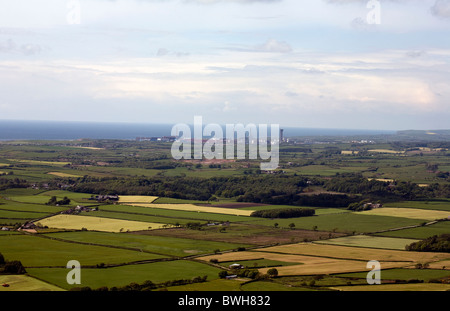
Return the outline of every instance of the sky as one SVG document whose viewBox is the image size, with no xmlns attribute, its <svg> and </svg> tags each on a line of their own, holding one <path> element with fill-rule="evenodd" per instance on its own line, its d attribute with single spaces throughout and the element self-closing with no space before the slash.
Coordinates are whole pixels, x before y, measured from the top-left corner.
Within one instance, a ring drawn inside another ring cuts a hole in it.
<svg viewBox="0 0 450 311">
<path fill-rule="evenodd" d="M 50 120 L 186 124 L 193 123 L 194 116 L 202 116 L 204 124 L 279 124 L 284 127 L 394 130 L 419 129 L 450 129 L 450 0 L 130 0 L 0 0 L 0 120 Z"/>
</svg>

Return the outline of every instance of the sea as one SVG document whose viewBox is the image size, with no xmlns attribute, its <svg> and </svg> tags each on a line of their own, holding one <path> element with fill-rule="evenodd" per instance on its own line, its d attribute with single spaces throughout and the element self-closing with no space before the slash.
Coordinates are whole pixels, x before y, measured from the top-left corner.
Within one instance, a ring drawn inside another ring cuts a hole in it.
<svg viewBox="0 0 450 311">
<path fill-rule="evenodd" d="M 18 120 L 0 120 L 0 140 L 66 140 L 89 139 L 110 139 L 133 140 L 137 137 L 157 137 L 170 136 L 173 124 L 135 123 L 130 123 L 67 121 L 40 121 Z M 306 128 L 284 127 L 280 127 L 284 129 L 284 137 L 319 136 L 350 136 L 369 135 L 394 134 L 396 131 L 378 130 L 335 129 L 313 128 Z"/>
</svg>

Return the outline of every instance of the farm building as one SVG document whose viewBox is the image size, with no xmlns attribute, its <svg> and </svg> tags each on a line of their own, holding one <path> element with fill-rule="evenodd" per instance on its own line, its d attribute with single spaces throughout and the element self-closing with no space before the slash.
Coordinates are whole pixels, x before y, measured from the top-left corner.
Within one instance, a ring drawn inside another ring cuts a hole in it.
<svg viewBox="0 0 450 311">
<path fill-rule="evenodd" d="M 232 269 L 240 269 L 245 268 L 240 264 L 235 263 L 235 264 L 230 265 L 229 268 Z"/>
</svg>

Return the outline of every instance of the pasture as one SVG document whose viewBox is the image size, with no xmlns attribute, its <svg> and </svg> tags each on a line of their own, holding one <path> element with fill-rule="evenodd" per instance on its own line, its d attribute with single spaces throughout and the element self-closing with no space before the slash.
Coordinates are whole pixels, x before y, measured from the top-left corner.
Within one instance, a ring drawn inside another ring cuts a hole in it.
<svg viewBox="0 0 450 311">
<path fill-rule="evenodd" d="M 424 209 L 406 208 L 399 208 L 389 207 L 391 208 L 384 207 L 386 208 L 381 208 L 360 212 L 361 216 L 362 215 L 389 216 L 421 220 L 426 220 L 431 221 L 439 219 L 444 219 L 450 217 L 450 211 L 428 210 Z"/>
<path fill-rule="evenodd" d="M 109 246 L 129 248 L 133 248 L 139 251 L 143 251 L 170 256 L 183 257 L 208 253 L 212 253 L 218 249 L 224 251 L 238 248 L 246 245 L 231 243 L 211 241 L 201 241 L 184 238 L 168 237 L 134 234 L 136 233 L 116 233 L 94 232 L 84 231 L 82 232 L 62 232 L 46 234 L 44 235 L 50 238 L 56 238 L 74 242 L 85 243 L 90 243 Z"/>
<path fill-rule="evenodd" d="M 65 242 L 37 236 L 23 235 L 0 235 L 0 246 L 1 252 L 6 259 L 20 260 L 28 272 L 28 267 L 47 266 L 56 267 L 65 267 L 69 260 L 78 260 L 82 266 L 96 265 L 100 263 L 117 264 L 146 260 L 152 260 L 165 257 L 160 255 L 108 247 Z"/>
<path fill-rule="evenodd" d="M 0 275 L 0 284 L 8 284 L 8 287 L 0 286 L 0 292 L 11 291 L 62 291 L 63 289 L 59 287 L 26 275 Z"/>
<path fill-rule="evenodd" d="M 352 236 L 342 237 L 331 239 L 319 241 L 315 241 L 314 243 L 335 245 L 348 246 L 362 247 L 371 248 L 390 249 L 401 250 L 405 250 L 405 246 L 420 240 L 412 239 L 399 238 L 381 237 L 361 235 Z"/>
<path fill-rule="evenodd" d="M 165 261 L 143 264 L 128 265 L 101 269 L 95 268 L 85 268 L 81 270 L 81 285 L 69 285 L 66 281 L 66 276 L 69 269 L 61 268 L 31 268 L 27 269 L 28 273 L 33 276 L 66 289 L 83 286 L 88 286 L 94 289 L 105 286 L 110 287 L 127 285 L 131 283 L 142 283 L 148 280 L 156 284 L 173 280 L 186 279 L 190 280 L 195 277 L 200 276 L 207 276 L 207 280 L 213 280 L 218 278 L 218 273 L 220 269 L 196 262 L 185 260 L 175 260 L 171 261 Z"/>
<path fill-rule="evenodd" d="M 155 201 L 155 200 L 159 198 L 156 196 L 143 196 L 125 195 L 120 195 L 119 198 L 119 203 L 151 203 Z"/>
</svg>

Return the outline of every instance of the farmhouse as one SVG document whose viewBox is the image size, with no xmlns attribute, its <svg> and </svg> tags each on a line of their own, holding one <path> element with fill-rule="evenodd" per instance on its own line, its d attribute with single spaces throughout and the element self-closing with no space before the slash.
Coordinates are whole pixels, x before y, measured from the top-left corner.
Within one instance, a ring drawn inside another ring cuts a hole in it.
<svg viewBox="0 0 450 311">
<path fill-rule="evenodd" d="M 382 206 L 382 204 L 378 203 L 366 203 L 363 205 L 364 209 L 372 209 L 381 208 Z"/>
<path fill-rule="evenodd" d="M 92 200 L 96 199 L 98 202 L 103 202 L 108 200 L 111 201 L 117 201 L 119 200 L 119 196 L 117 195 L 97 195 L 88 199 Z"/>
<path fill-rule="evenodd" d="M 230 265 L 229 268 L 232 269 L 240 269 L 244 268 L 244 266 L 240 264 L 235 263 L 235 264 Z"/>
</svg>

